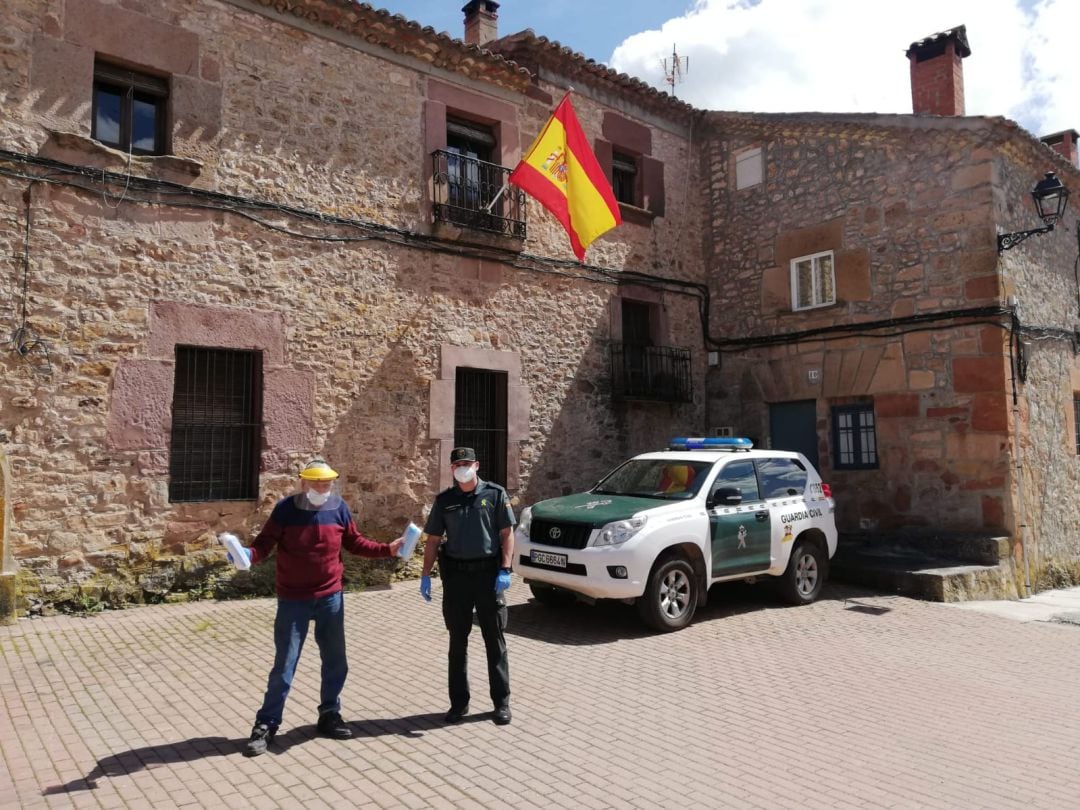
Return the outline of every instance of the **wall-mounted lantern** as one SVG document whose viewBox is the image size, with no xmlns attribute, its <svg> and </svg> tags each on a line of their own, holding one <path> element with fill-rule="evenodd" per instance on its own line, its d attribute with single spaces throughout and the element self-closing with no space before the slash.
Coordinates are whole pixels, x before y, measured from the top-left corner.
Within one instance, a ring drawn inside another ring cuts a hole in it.
<svg viewBox="0 0 1080 810">
<path fill-rule="evenodd" d="M 1045 223 L 1044 227 L 997 235 L 998 254 L 1010 249 L 1032 235 L 1046 233 L 1053 230 L 1056 222 L 1063 216 L 1070 193 L 1053 172 L 1047 172 L 1043 180 L 1036 184 L 1031 193 L 1039 216 Z"/>
</svg>

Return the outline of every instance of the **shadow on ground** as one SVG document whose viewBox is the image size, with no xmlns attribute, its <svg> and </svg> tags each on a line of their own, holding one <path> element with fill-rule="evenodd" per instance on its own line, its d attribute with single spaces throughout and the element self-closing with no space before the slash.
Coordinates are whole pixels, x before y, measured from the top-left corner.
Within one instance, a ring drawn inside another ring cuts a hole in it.
<svg viewBox="0 0 1080 810">
<path fill-rule="evenodd" d="M 47 787 L 42 795 L 48 796 L 96 789 L 101 779 L 125 775 L 166 765 L 224 756 L 241 756 L 247 739 L 210 736 L 139 748 L 108 756 L 100 760 L 86 776 L 63 784 Z M 353 739 L 371 738 L 385 736 L 422 737 L 424 732 L 445 726 L 442 713 L 426 713 L 396 718 L 366 719 L 349 723 L 354 735 Z M 317 732 L 314 723 L 292 728 L 276 735 L 267 752 L 270 756 L 283 754 L 294 746 L 306 743 L 316 738 Z M 491 712 L 479 712 L 465 717 L 461 722 L 465 724 L 491 720 Z M 340 744 L 348 745 L 348 739 Z"/>
<path fill-rule="evenodd" d="M 555 606 L 544 605 L 533 598 L 527 603 L 509 606 L 506 634 L 558 645 L 596 645 L 655 635 L 640 619 L 635 607 L 618 601 L 602 600 L 592 605 L 578 602 Z M 765 610 L 796 610 L 800 608 L 783 603 L 769 583 L 748 584 L 743 581 L 716 585 L 710 590 L 708 604 L 696 612 L 692 624 L 722 620 L 729 617 Z M 884 615 L 893 609 L 886 604 L 891 595 L 843 583 L 829 583 L 825 588 L 819 602 L 839 601 L 845 610 L 877 616 Z"/>
</svg>

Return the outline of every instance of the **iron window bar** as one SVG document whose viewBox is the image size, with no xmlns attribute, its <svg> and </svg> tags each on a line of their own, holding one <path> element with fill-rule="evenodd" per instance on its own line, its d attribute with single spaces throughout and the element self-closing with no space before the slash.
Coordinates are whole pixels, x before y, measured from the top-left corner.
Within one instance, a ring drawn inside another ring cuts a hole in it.
<svg viewBox="0 0 1080 810">
<path fill-rule="evenodd" d="M 689 349 L 665 346 L 653 346 L 613 342 L 611 348 L 612 395 L 616 399 L 626 399 L 686 403 L 693 402 L 691 367 L 691 354 Z"/>
<path fill-rule="evenodd" d="M 432 155 L 434 220 L 524 239 L 526 235 L 526 194 L 515 186 L 506 186 L 511 169 L 447 150 L 436 150 Z"/>
</svg>

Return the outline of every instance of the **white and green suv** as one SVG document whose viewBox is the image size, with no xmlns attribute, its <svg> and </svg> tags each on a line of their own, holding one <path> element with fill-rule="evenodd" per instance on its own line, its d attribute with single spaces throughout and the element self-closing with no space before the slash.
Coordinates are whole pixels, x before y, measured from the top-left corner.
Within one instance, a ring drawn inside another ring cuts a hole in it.
<svg viewBox="0 0 1080 810">
<path fill-rule="evenodd" d="M 669 450 L 638 455 L 612 471 L 588 492 L 542 501 L 522 511 L 516 533 L 514 570 L 529 584 L 535 597 L 544 604 L 564 601 L 574 593 L 588 600 L 608 598 L 635 602 L 644 621 L 661 632 L 685 628 L 713 583 L 767 576 L 777 577 L 784 597 L 797 605 L 811 602 L 819 596 L 838 542 L 830 489 L 803 455 L 794 452 L 753 449 L 749 439 L 672 439 Z"/>
</svg>

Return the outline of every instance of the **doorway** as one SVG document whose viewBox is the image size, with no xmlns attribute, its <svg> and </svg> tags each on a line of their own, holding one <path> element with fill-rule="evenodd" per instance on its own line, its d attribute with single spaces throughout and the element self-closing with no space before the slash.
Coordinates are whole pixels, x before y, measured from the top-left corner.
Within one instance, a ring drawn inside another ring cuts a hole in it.
<svg viewBox="0 0 1080 810">
<path fill-rule="evenodd" d="M 815 469 L 819 468 L 816 399 L 769 404 L 771 445 L 772 449 L 800 452 L 811 462 Z"/>
</svg>

